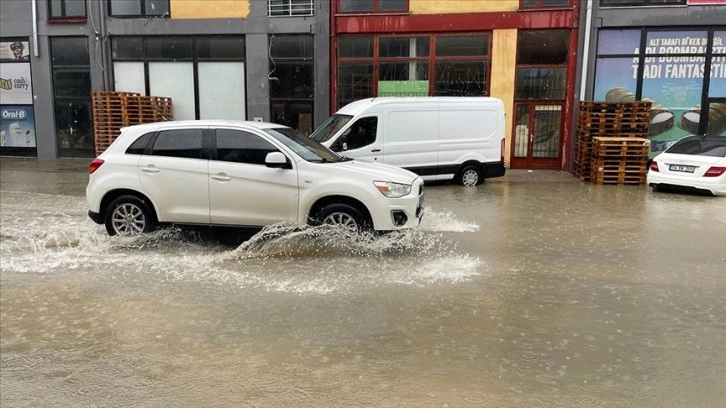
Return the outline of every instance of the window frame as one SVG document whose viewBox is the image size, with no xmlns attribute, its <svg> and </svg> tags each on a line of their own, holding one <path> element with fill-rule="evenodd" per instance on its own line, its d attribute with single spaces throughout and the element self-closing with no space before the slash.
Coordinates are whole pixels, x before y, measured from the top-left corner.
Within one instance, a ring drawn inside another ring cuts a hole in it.
<svg viewBox="0 0 726 408">
<path fill-rule="evenodd" d="M 381 10 L 380 5 L 382 0 L 373 0 L 373 10 L 360 10 L 342 11 L 342 0 L 336 0 L 336 13 L 345 14 L 391 14 L 410 13 L 410 0 L 405 0 L 405 7 L 401 9 L 389 10 Z"/>
<path fill-rule="evenodd" d="M 73 16 L 67 16 L 66 0 L 60 0 L 61 16 L 53 15 L 53 9 L 51 0 L 47 0 L 48 22 L 84 22 L 87 20 L 88 12 L 88 6 L 86 1 L 83 1 L 83 15 Z"/>
<path fill-rule="evenodd" d="M 273 5 L 270 3 L 274 0 L 267 0 L 267 17 L 286 17 L 309 16 L 314 16 L 315 13 L 314 0 L 278 0 L 284 3 L 282 6 L 283 13 L 273 14 Z M 302 6 L 307 7 L 307 13 L 294 13 L 293 10 L 295 6 Z M 297 2 L 298 4 L 293 4 Z"/>
<path fill-rule="evenodd" d="M 171 0 L 164 0 L 167 5 L 167 9 L 164 13 L 158 14 L 146 14 L 146 2 L 150 0 L 108 0 L 107 5 L 107 10 L 108 16 L 115 18 L 156 18 L 161 17 L 165 15 L 170 17 L 171 7 Z M 113 14 L 112 3 L 115 1 L 134 1 L 139 3 L 140 9 L 140 14 Z"/>
<path fill-rule="evenodd" d="M 480 32 L 444 33 L 412 33 L 408 35 L 374 34 L 355 34 L 345 35 L 345 37 L 372 37 L 372 57 L 341 57 L 339 52 L 336 56 L 336 77 L 335 104 L 338 108 L 347 103 L 340 93 L 340 70 L 342 66 L 348 66 L 356 64 L 368 64 L 372 65 L 371 88 L 371 96 L 379 96 L 380 68 L 381 63 L 424 62 L 428 64 L 428 96 L 435 96 L 436 62 L 478 62 L 486 64 L 486 69 L 483 96 L 490 95 L 491 84 L 492 31 L 478 31 Z M 442 56 L 436 56 L 436 38 L 449 37 L 458 37 L 483 36 L 487 37 L 487 45 L 486 54 L 471 56 L 454 56 L 450 55 Z M 404 57 L 380 57 L 380 38 L 399 37 L 414 38 L 429 37 L 429 52 L 428 56 Z"/>
<path fill-rule="evenodd" d="M 600 8 L 611 8 L 634 7 L 682 7 L 688 5 L 688 0 L 674 0 L 681 2 L 679 3 L 667 4 L 659 3 L 658 0 L 629 0 L 628 2 L 620 4 L 607 4 L 610 0 L 600 0 Z"/>
<path fill-rule="evenodd" d="M 535 10 L 540 11 L 538 10 L 566 9 L 570 9 L 574 8 L 573 0 L 567 0 L 568 4 L 564 4 L 548 5 L 543 4 L 543 0 L 535 0 L 535 5 L 524 5 L 525 0 L 519 0 L 519 10 L 526 11 Z"/>
</svg>

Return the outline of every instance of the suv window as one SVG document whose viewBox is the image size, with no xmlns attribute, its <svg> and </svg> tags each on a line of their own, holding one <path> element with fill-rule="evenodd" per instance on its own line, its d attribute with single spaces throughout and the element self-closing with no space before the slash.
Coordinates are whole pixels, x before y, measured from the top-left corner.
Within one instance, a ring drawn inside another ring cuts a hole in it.
<svg viewBox="0 0 726 408">
<path fill-rule="evenodd" d="M 263 165 L 265 164 L 265 159 L 268 153 L 279 151 L 271 143 L 256 135 L 245 131 L 226 129 L 216 129 L 217 153 L 217 158 L 221 161 Z"/>
<path fill-rule="evenodd" d="M 138 138 L 126 151 L 126 154 L 136 154 L 140 155 L 144 154 L 147 146 L 148 146 L 149 142 L 153 135 L 153 133 L 147 133 Z"/>
<path fill-rule="evenodd" d="M 174 129 L 172 130 L 161 131 L 157 137 L 152 150 L 152 154 L 158 156 L 165 156 L 185 158 L 193 158 L 198 159 L 202 157 L 202 151 L 203 129 Z"/>
</svg>

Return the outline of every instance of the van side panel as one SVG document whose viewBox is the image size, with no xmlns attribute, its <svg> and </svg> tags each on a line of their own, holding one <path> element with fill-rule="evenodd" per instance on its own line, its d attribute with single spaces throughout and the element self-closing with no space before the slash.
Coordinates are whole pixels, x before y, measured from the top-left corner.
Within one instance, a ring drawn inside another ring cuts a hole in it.
<svg viewBox="0 0 726 408">
<path fill-rule="evenodd" d="M 498 130 L 498 118 L 494 105 L 489 108 L 481 105 L 477 107 L 469 106 L 460 108 L 452 107 L 448 110 L 440 110 L 439 115 L 439 126 L 440 140 L 438 161 L 439 165 L 439 173 L 437 180 L 451 179 L 458 169 L 460 165 L 468 161 L 475 161 L 479 163 L 484 163 L 490 161 L 500 160 L 500 142 L 502 135 Z"/>
<path fill-rule="evenodd" d="M 435 175 L 438 150 L 438 119 L 436 103 L 401 106 L 399 105 L 384 106 L 384 125 L 385 129 L 384 142 L 384 163 L 390 164 L 411 170 L 422 176 Z"/>
</svg>

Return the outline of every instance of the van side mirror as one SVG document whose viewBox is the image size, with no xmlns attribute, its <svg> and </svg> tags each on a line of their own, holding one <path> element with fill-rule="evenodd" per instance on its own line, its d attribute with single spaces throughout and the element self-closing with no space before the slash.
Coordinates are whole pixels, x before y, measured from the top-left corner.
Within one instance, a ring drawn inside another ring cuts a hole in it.
<svg viewBox="0 0 726 408">
<path fill-rule="evenodd" d="M 279 152 L 271 152 L 266 155 L 265 161 L 266 167 L 274 168 L 291 169 L 292 165 L 288 161 L 286 157 L 283 153 Z"/>
<path fill-rule="evenodd" d="M 342 148 L 343 151 L 347 151 L 348 150 L 348 146 L 346 142 L 344 142 Z"/>
</svg>

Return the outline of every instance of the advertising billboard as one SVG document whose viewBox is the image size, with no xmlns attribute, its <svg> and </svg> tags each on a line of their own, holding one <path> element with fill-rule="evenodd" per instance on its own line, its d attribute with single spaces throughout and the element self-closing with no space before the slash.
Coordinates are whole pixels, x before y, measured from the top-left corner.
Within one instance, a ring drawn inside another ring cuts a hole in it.
<svg viewBox="0 0 726 408">
<path fill-rule="evenodd" d="M 0 109 L 0 146 L 7 147 L 36 147 L 36 138 L 34 118 L 34 111 L 32 106 L 17 106 L 3 105 Z"/>
</svg>

